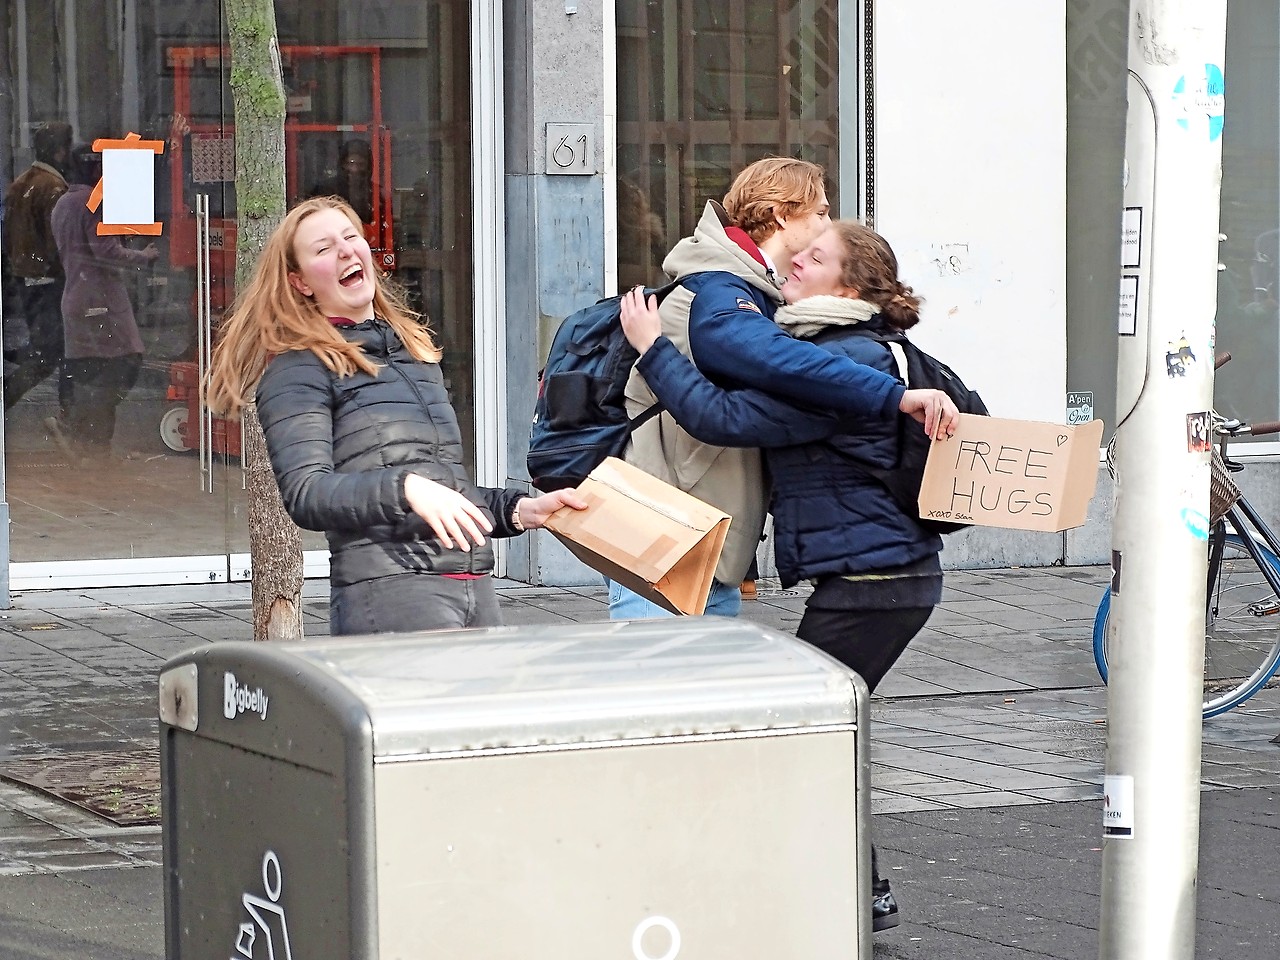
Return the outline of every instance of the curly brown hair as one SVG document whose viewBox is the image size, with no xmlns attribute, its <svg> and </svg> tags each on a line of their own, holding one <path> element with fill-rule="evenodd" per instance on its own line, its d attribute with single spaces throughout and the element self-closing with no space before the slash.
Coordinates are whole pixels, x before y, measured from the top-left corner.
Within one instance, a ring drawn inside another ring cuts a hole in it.
<svg viewBox="0 0 1280 960">
<path fill-rule="evenodd" d="M 322 209 L 339 209 L 362 234 L 364 230 L 354 210 L 339 197 L 318 197 L 302 201 L 289 212 L 269 238 L 257 262 L 251 280 L 222 323 L 203 388 L 208 406 L 221 415 L 236 418 L 244 407 L 271 357 L 290 350 L 311 350 L 335 375 L 348 376 L 359 370 L 375 376 L 379 367 L 357 345 L 346 340 L 314 303 L 290 284 L 288 275 L 299 270 L 293 244 L 301 222 Z M 442 354 L 428 330 L 386 279 L 375 276 L 374 313 L 391 325 L 413 357 L 426 362 L 439 362 Z"/>
<path fill-rule="evenodd" d="M 841 285 L 857 291 L 860 299 L 875 304 L 889 323 L 898 330 L 907 330 L 920 322 L 919 309 L 923 300 L 915 295 L 911 287 L 904 284 L 898 279 L 898 261 L 890 245 L 882 236 L 859 222 L 851 220 L 832 221 L 830 229 L 839 237 L 843 247 L 841 263 Z"/>
</svg>

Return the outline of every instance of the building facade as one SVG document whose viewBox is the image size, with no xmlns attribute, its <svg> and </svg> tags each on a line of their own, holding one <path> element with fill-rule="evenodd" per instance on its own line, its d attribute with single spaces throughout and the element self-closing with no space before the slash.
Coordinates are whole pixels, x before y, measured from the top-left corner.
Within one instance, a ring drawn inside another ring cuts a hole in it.
<svg viewBox="0 0 1280 960">
<path fill-rule="evenodd" d="M 291 198 L 334 192 L 350 198 L 382 263 L 431 321 L 480 483 L 520 483 L 538 369 L 559 319 L 619 287 L 659 279 L 662 256 L 746 163 L 770 153 L 798 155 L 825 165 L 835 213 L 870 220 L 896 247 L 905 277 L 927 300 L 918 340 L 956 367 L 999 415 L 1058 421 L 1095 415 L 1112 424 L 1119 303 L 1127 3 L 1117 0 L 986 0 L 955 6 L 928 0 L 743 0 L 729 5 L 673 0 L 377 0 L 360 5 L 276 0 L 287 95 L 287 182 Z M 143 351 L 136 381 L 116 411 L 112 456 L 74 463 L 58 441 L 65 398 L 48 348 L 50 290 L 60 283 L 56 264 L 23 266 L 32 224 L 13 214 L 17 191 L 7 189 L 3 264 L 6 403 L 2 443 L 9 588 L 229 581 L 250 576 L 239 429 L 204 412 L 195 388 L 220 314 L 234 298 L 234 125 L 224 10 L 217 0 L 4 0 L 0 73 L 0 163 L 11 186 L 46 155 L 62 124 L 72 144 L 137 135 L 166 144 L 154 167 L 157 237 L 124 240 L 139 250 L 154 241 L 159 255 L 147 268 L 121 267 Z M 1256 421 L 1280 418 L 1280 330 L 1276 308 L 1280 226 L 1280 20 L 1273 2 L 1229 0 L 1222 214 L 1224 239 L 1216 346 L 1236 356 L 1219 378 L 1218 408 Z M 1104 471 L 1091 523 L 1067 534 L 1037 535 L 974 530 L 948 541 L 952 566 L 1103 562 L 1109 554 L 1109 488 Z M 541 534 L 503 545 L 506 575 L 537 582 L 583 583 L 592 575 Z M 1206 111 L 1206 77 L 1162 95 L 1189 134 Z M 307 534 L 309 574 L 327 569 L 322 537 Z M 1275 454 L 1275 444 L 1254 444 L 1253 455 Z"/>
</svg>

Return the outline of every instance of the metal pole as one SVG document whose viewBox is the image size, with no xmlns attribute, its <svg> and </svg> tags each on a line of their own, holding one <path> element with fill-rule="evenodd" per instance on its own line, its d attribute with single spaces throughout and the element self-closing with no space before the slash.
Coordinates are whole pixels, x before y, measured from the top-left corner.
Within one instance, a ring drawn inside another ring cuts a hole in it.
<svg viewBox="0 0 1280 960">
<path fill-rule="evenodd" d="M 1188 960 L 1194 956 L 1201 744 L 1201 716 L 1210 465 L 1208 452 L 1190 440 L 1190 423 L 1211 410 L 1213 369 L 1226 9 L 1225 0 L 1135 0 L 1131 3 L 1123 258 L 1117 386 L 1116 470 L 1107 757 L 1105 782 L 1100 947 L 1101 960 Z"/>
</svg>

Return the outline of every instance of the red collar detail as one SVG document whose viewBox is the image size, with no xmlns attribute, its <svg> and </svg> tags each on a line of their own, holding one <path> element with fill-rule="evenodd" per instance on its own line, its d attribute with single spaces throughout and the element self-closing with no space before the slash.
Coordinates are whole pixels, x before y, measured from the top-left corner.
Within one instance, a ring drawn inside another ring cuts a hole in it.
<svg viewBox="0 0 1280 960">
<path fill-rule="evenodd" d="M 328 317 L 329 322 L 336 327 L 344 327 L 357 325 L 357 322 L 349 318 L 343 317 Z"/>
<path fill-rule="evenodd" d="M 724 228 L 726 235 L 763 267 L 769 268 L 757 245 L 744 230 L 736 226 L 728 226 Z"/>
</svg>

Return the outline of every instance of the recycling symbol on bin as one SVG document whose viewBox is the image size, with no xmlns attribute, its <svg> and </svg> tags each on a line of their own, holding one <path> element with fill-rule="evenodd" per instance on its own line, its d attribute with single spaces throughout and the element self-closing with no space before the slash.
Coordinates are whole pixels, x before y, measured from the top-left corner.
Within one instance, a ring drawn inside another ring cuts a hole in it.
<svg viewBox="0 0 1280 960">
<path fill-rule="evenodd" d="M 292 960 L 287 926 L 284 909 L 279 903 L 282 892 L 282 873 L 278 857 L 269 849 L 264 856 L 262 864 L 263 896 L 246 892 L 242 896 L 242 904 L 250 920 L 240 924 L 235 943 L 236 953 L 248 960 Z"/>
</svg>

